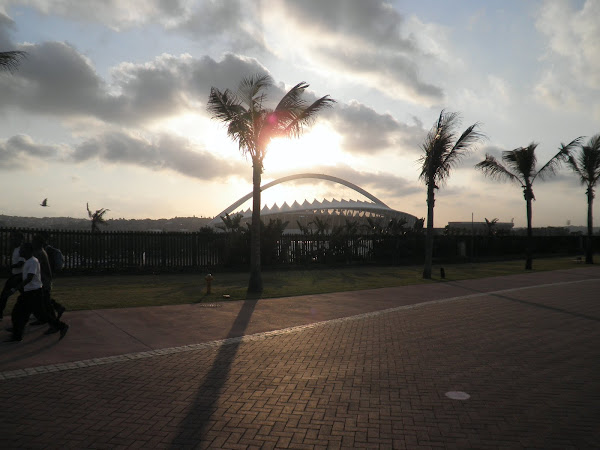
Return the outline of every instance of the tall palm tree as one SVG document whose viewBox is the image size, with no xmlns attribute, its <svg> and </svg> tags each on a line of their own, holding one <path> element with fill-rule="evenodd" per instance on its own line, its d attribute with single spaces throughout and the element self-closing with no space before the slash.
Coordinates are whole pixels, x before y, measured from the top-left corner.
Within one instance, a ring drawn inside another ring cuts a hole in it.
<svg viewBox="0 0 600 450">
<path fill-rule="evenodd" d="M 538 143 L 532 142 L 528 146 L 502 152 L 502 158 L 503 164 L 491 155 L 487 154 L 484 160 L 476 165 L 475 167 L 491 178 L 503 181 L 513 181 L 521 185 L 526 203 L 527 225 L 526 270 L 532 270 L 532 202 L 535 198 L 532 187 L 534 182 L 538 177 L 542 180 L 555 174 L 560 164 L 567 159 L 571 149 L 579 143 L 579 137 L 567 145 L 562 145 L 558 153 L 553 156 L 540 170 L 536 170 L 537 159 L 535 153 Z"/>
<path fill-rule="evenodd" d="M 419 177 L 427 185 L 427 204 L 428 208 L 425 253 L 425 262 L 423 274 L 423 278 L 430 279 L 432 270 L 433 238 L 435 191 L 449 177 L 451 169 L 486 136 L 477 131 L 478 123 L 469 126 L 456 140 L 455 128 L 460 124 L 459 114 L 455 112 L 447 112 L 442 110 L 437 121 L 428 133 L 421 147 L 424 153 L 419 160 L 422 168 Z"/>
<path fill-rule="evenodd" d="M 104 218 L 104 214 L 111 210 L 104 208 L 99 209 L 92 213 L 87 202 L 86 203 L 87 212 L 89 217 L 91 221 L 91 232 L 95 232 L 99 231 L 99 225 L 101 224 L 106 225 L 106 221 Z"/>
<path fill-rule="evenodd" d="M 26 52 L 22 51 L 6 51 L 4 52 L 0 52 L 0 70 L 4 70 L 11 71 L 15 69 L 19 64 L 21 60 L 26 56 Z"/>
<path fill-rule="evenodd" d="M 249 294 L 260 294 L 263 288 L 262 284 L 260 256 L 260 233 L 261 177 L 263 170 L 263 161 L 271 139 L 277 137 L 298 137 L 302 132 L 304 127 L 312 123 L 318 113 L 325 108 L 333 105 L 334 101 L 327 95 L 318 99 L 311 104 L 307 104 L 302 95 L 309 86 L 306 82 L 299 83 L 287 92 L 273 110 L 265 106 L 266 92 L 273 84 L 272 78 L 267 75 L 255 75 L 242 79 L 236 93 L 227 89 L 222 91 L 214 87 L 211 88 L 207 107 L 213 118 L 227 124 L 227 135 L 238 143 L 240 151 L 251 159 L 253 168 L 253 194 L 250 277 L 248 289 Z"/>
<path fill-rule="evenodd" d="M 600 133 L 589 139 L 588 145 L 580 145 L 580 150 L 576 158 L 570 153 L 568 158 L 567 163 L 574 172 L 579 176 L 581 184 L 587 186 L 586 190 L 588 207 L 587 216 L 587 231 L 586 254 L 586 264 L 593 264 L 593 247 L 592 243 L 593 229 L 593 215 L 592 211 L 594 196 L 595 198 L 594 189 L 596 184 L 600 178 Z"/>
</svg>

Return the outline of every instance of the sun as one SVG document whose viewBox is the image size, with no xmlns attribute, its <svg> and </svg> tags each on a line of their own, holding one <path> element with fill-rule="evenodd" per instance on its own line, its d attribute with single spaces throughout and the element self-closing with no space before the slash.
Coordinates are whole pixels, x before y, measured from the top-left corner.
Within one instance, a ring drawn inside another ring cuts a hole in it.
<svg viewBox="0 0 600 450">
<path fill-rule="evenodd" d="M 348 163 L 348 156 L 343 154 L 340 144 L 342 138 L 327 126 L 323 125 L 316 125 L 299 138 L 277 138 L 272 140 L 268 147 L 264 162 L 265 171 L 272 172 L 284 172 L 300 168 L 316 168 L 322 166 L 333 166 L 343 161 Z"/>
</svg>

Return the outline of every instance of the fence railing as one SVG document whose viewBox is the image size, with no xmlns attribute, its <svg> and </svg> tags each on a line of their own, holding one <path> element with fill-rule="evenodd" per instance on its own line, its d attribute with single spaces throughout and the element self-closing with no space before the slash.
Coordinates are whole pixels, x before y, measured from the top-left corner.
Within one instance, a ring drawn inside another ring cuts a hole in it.
<svg viewBox="0 0 600 450">
<path fill-rule="evenodd" d="M 103 232 L 0 228 L 0 267 L 5 273 L 10 264 L 11 249 L 9 239 L 11 231 L 21 231 L 28 242 L 36 234 L 45 234 L 49 243 L 63 252 L 65 273 L 93 272 L 178 271 L 209 269 L 224 267 L 246 269 L 249 262 L 249 239 L 247 235 L 233 235 L 221 233 L 181 232 Z M 276 238 L 263 241 L 261 259 L 264 266 L 372 264 L 419 264 L 423 262 L 424 248 L 424 235 L 388 236 L 322 236 L 284 235 Z M 523 256 L 526 245 L 526 237 L 520 236 L 475 237 L 463 236 L 436 236 L 434 242 L 434 257 L 438 261 L 465 261 L 471 259 L 517 258 Z M 577 254 L 583 252 L 584 238 L 580 236 L 534 236 L 534 252 L 539 255 L 564 254 Z M 598 251 L 598 239 L 595 244 Z"/>
</svg>

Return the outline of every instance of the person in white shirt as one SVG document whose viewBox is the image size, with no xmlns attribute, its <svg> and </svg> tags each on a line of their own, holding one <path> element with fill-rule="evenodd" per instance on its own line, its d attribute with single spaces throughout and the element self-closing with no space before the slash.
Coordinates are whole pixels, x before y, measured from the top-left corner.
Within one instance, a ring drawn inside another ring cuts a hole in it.
<svg viewBox="0 0 600 450">
<path fill-rule="evenodd" d="M 13 250 L 11 261 L 11 275 L 6 281 L 3 289 L 0 295 L 0 321 L 3 317 L 3 313 L 12 289 L 19 285 L 22 280 L 22 267 L 25 260 L 20 255 L 20 247 L 23 240 L 23 236 L 21 232 L 15 231 L 10 234 L 10 243 Z"/>
<path fill-rule="evenodd" d="M 25 243 L 21 245 L 20 254 L 25 260 L 22 270 L 22 282 L 10 292 L 13 293 L 19 288 L 23 288 L 23 294 L 19 296 L 12 313 L 13 329 L 12 336 L 8 341 L 22 341 L 24 329 L 31 314 L 35 313 L 47 321 L 51 328 L 46 334 L 52 334 L 49 332 L 60 332 L 59 340 L 63 338 L 68 330 L 69 326 L 57 319 L 53 312 L 47 308 L 47 304 L 44 300 L 43 287 L 40 264 L 38 260 L 33 255 L 33 248 L 31 243 Z"/>
</svg>

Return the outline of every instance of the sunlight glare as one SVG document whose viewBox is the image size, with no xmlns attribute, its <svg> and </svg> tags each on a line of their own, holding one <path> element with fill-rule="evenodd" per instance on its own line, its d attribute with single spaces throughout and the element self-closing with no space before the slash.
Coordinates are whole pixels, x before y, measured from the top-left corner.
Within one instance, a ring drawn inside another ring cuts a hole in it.
<svg viewBox="0 0 600 450">
<path fill-rule="evenodd" d="M 268 148 L 264 163 L 265 171 L 276 172 L 292 171 L 296 173 L 298 168 L 317 168 L 321 166 L 332 166 L 342 162 L 348 162 L 348 156 L 343 154 L 340 145 L 341 137 L 327 126 L 321 125 L 316 125 L 299 138 L 277 138 L 272 140 Z"/>
</svg>

